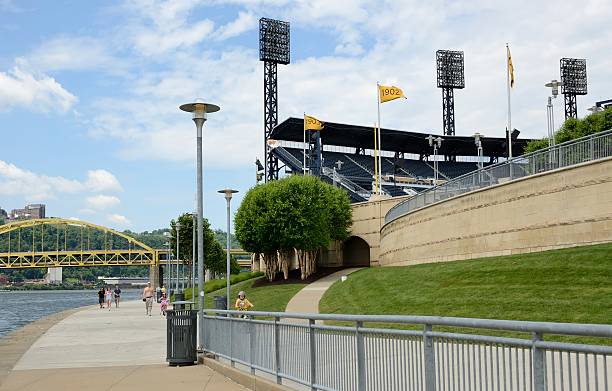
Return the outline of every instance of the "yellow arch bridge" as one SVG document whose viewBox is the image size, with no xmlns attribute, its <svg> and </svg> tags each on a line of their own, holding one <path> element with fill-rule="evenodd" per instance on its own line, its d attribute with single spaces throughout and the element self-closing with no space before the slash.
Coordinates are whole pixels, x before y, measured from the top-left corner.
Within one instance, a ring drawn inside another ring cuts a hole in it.
<svg viewBox="0 0 612 391">
<path fill-rule="evenodd" d="M 46 218 L 21 221 L 0 225 L 0 269 L 44 268 L 53 267 L 120 266 L 130 266 L 157 265 L 167 263 L 168 250 L 162 249 L 155 249 L 128 235 L 109 228 L 82 221 L 58 218 Z M 249 255 L 241 249 L 233 249 L 229 252 L 235 255 Z M 246 266 L 247 262 L 239 262 L 242 266 Z"/>
</svg>

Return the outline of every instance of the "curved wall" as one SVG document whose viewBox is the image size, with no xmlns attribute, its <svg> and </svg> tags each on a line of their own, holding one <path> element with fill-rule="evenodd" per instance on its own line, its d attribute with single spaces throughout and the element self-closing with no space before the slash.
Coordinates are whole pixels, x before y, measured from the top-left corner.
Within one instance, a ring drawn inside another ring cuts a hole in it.
<svg viewBox="0 0 612 391">
<path fill-rule="evenodd" d="M 380 265 L 406 265 L 504 255 L 607 242 L 612 242 L 612 158 L 600 160 L 553 171 L 475 191 L 416 210 L 383 226 L 380 235 Z"/>
</svg>

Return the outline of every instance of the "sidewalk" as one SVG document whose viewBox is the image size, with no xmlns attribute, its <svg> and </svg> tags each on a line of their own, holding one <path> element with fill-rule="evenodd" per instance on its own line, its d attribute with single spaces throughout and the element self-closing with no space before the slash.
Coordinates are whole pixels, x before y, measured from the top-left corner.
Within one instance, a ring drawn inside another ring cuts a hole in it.
<svg viewBox="0 0 612 391">
<path fill-rule="evenodd" d="M 308 285 L 298 292 L 288 303 L 285 312 L 306 313 L 319 313 L 318 303 L 327 289 L 336 281 L 340 280 L 341 276 L 350 274 L 363 268 L 350 268 L 348 269 L 344 269 L 322 278 Z"/>
<path fill-rule="evenodd" d="M 165 329 L 166 321 L 154 306 L 153 316 L 145 316 L 144 304 L 140 301 L 123 302 L 119 309 L 106 310 L 92 306 L 68 316 L 47 330 L 23 355 L 0 387 L 1 391 L 16 390 L 43 390 L 47 391 L 64 390 L 110 390 L 114 391 L 139 389 L 156 390 L 180 389 L 185 391 L 196 390 L 244 390 L 246 389 L 204 366 L 170 367 L 165 362 L 166 350 Z"/>
</svg>

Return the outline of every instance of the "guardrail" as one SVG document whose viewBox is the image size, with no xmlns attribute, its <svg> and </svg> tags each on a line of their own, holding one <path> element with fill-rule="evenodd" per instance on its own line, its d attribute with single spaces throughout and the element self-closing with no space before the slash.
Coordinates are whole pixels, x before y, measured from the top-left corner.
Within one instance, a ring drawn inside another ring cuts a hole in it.
<svg viewBox="0 0 612 391">
<path fill-rule="evenodd" d="M 612 156 L 612 130 L 610 130 L 573 140 L 528 154 L 513 158 L 507 161 L 483 168 L 453 179 L 442 185 L 436 186 L 398 204 L 389 210 L 385 218 L 385 224 L 413 211 L 440 201 L 479 189 L 488 187 L 508 181 L 581 163 Z"/>
<path fill-rule="evenodd" d="M 555 342 L 544 340 L 545 335 L 551 334 L 608 338 L 604 342 L 608 343 L 612 337 L 612 325 L 578 324 L 419 316 L 338 315 L 267 312 L 248 312 L 248 318 L 239 318 L 246 312 L 215 310 L 205 310 L 203 344 L 205 351 L 230 361 L 232 365 L 240 364 L 253 374 L 264 373 L 274 376 L 278 384 L 285 384 L 289 381 L 316 390 L 422 390 L 429 391 L 452 390 L 579 390 L 608 391 L 612 376 L 612 346 Z M 530 339 L 436 331 L 434 326 L 521 332 L 531 334 Z M 421 330 L 411 330 L 364 327 L 365 323 L 406 324 L 420 326 Z M 322 324 L 316 321 L 352 322 L 353 326 L 334 326 Z"/>
</svg>

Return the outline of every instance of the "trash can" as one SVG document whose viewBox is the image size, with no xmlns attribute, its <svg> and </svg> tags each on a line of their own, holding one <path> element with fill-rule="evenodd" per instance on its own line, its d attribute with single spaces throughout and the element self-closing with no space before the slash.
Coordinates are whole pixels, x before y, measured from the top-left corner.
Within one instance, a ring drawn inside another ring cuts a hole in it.
<svg viewBox="0 0 612 391">
<path fill-rule="evenodd" d="M 197 360 L 197 311 L 193 310 L 167 310 L 167 356 L 166 361 L 172 366 L 178 366 L 193 365 Z"/>
<path fill-rule="evenodd" d="M 162 294 L 161 289 L 157 289 L 156 292 L 156 299 L 157 303 L 160 303 L 161 301 Z"/>
<path fill-rule="evenodd" d="M 174 298 L 174 302 L 180 302 L 184 301 L 184 293 L 180 292 L 179 293 L 175 293 Z M 185 309 L 185 306 L 182 304 L 178 304 L 173 306 L 174 309 Z"/>
<path fill-rule="evenodd" d="M 214 301 L 215 309 L 223 310 L 227 310 L 227 296 L 214 296 Z"/>
</svg>

